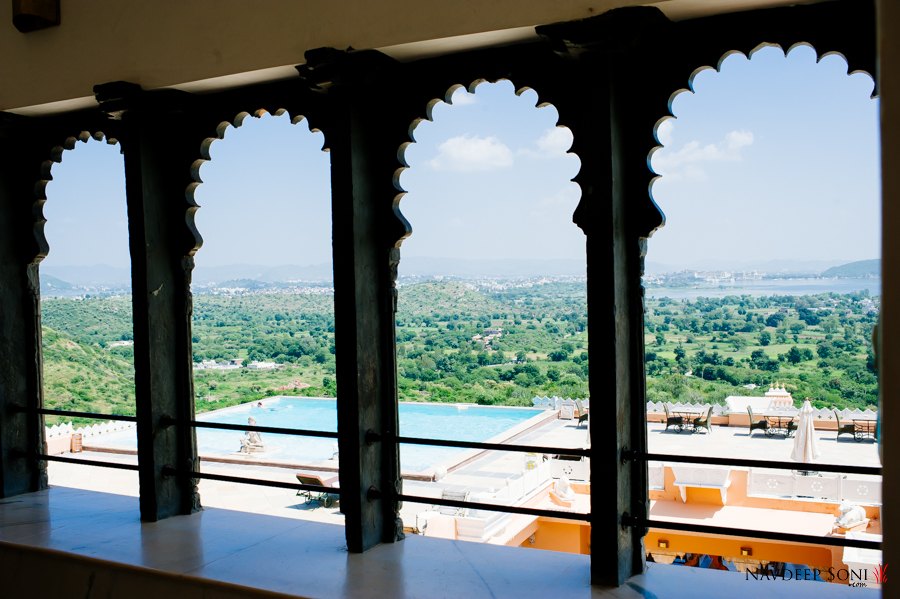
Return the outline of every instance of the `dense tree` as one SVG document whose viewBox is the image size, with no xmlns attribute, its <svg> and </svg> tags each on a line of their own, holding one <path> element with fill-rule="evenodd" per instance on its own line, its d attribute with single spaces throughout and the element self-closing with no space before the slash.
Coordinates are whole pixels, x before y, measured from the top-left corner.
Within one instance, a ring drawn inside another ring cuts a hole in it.
<svg viewBox="0 0 900 599">
<path fill-rule="evenodd" d="M 729 297 L 682 300 L 647 298 L 646 328 L 649 342 L 645 361 L 648 399 L 720 401 L 728 395 L 748 393 L 743 384 L 768 385 L 776 371 L 798 397 L 810 396 L 817 405 L 862 406 L 875 404 L 878 390 L 869 338 L 877 316 L 877 298 L 826 293 L 818 296 Z M 554 282 L 526 286 L 465 284 L 447 281 L 405 285 L 400 289 L 396 324 L 400 399 L 528 405 L 534 395 L 586 396 L 588 366 L 584 283 Z M 260 397 L 266 392 L 299 380 L 311 387 L 280 393 L 334 396 L 335 342 L 331 295 L 253 292 L 245 295 L 195 294 L 193 340 L 194 360 L 237 360 L 244 367 L 254 360 L 276 362 L 283 368 L 272 371 L 235 370 L 195 371 L 198 410 L 204 410 Z M 90 405 L 126 413 L 133 408 L 133 348 L 117 343 L 131 339 L 130 304 L 127 297 L 45 300 L 42 305 L 45 330 L 45 394 L 49 405 L 83 409 Z M 774 358 L 774 342 L 790 338 L 791 347 L 777 347 L 779 359 Z M 502 329 L 501 335 L 485 340 L 487 329 Z"/>
</svg>

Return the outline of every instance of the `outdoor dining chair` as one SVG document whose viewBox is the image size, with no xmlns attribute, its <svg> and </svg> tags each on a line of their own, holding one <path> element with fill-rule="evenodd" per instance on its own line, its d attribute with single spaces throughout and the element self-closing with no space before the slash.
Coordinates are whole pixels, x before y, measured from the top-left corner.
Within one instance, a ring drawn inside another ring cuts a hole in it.
<svg viewBox="0 0 900 599">
<path fill-rule="evenodd" d="M 579 399 L 575 400 L 576 407 L 578 411 L 578 418 L 577 427 L 581 427 L 582 424 L 587 422 L 589 415 L 589 411 L 585 408 L 583 402 Z"/>
<path fill-rule="evenodd" d="M 751 437 L 754 430 L 760 430 L 764 431 L 764 432 L 768 430 L 768 422 L 764 419 L 757 422 L 753 422 L 753 418 L 752 408 L 748 405 L 747 409 L 749 417 L 749 434 Z"/>
<path fill-rule="evenodd" d="M 693 424 L 694 432 L 701 428 L 705 428 L 711 434 L 711 427 L 710 425 L 713 408 L 714 407 L 710 406 L 706 414 L 705 418 L 699 417 L 693 419 Z"/>
<path fill-rule="evenodd" d="M 836 409 L 833 410 L 835 417 L 837 425 L 837 432 L 836 439 L 842 434 L 849 434 L 855 438 L 855 426 L 853 422 L 846 424 L 842 425 L 840 418 L 839 413 Z"/>
<path fill-rule="evenodd" d="M 668 404 L 664 403 L 663 405 L 666 418 L 666 426 L 665 430 L 668 430 L 669 426 L 673 425 L 677 427 L 682 427 L 684 424 L 684 420 L 682 416 L 672 416 L 669 410 Z"/>
</svg>

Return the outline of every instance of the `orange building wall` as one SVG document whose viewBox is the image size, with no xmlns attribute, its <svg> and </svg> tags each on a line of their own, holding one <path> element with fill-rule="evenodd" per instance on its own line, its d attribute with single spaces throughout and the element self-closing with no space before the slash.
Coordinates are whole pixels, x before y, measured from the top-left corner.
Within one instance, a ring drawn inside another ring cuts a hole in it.
<svg viewBox="0 0 900 599">
<path fill-rule="evenodd" d="M 542 518 L 538 522 L 537 529 L 534 533 L 534 543 L 527 539 L 523 541 L 520 547 L 585 554 L 590 554 L 590 525 L 585 523 L 569 522 Z"/>
<path fill-rule="evenodd" d="M 645 548 L 647 552 L 676 553 L 695 553 L 721 556 L 727 559 L 753 560 L 763 562 L 785 562 L 804 565 L 826 571 L 830 568 L 838 569 L 847 567 L 842 560 L 842 548 L 838 548 L 754 539 L 706 536 L 651 529 L 645 539 Z M 741 548 L 750 548 L 752 556 L 741 556 Z M 667 548 L 660 548 L 659 543 L 662 540 L 666 542 Z"/>
</svg>

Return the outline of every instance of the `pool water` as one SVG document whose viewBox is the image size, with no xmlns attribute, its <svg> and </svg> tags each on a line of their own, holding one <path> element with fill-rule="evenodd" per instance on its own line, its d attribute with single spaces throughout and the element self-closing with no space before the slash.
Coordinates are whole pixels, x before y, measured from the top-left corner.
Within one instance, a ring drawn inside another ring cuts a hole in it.
<svg viewBox="0 0 900 599">
<path fill-rule="evenodd" d="M 446 404 L 418 404 L 400 403 L 399 408 L 400 434 L 433 439 L 449 439 L 469 441 L 485 441 L 541 413 L 538 409 Z M 252 403 L 198 415 L 197 420 L 233 424 L 246 424 L 249 417 L 255 418 L 257 426 L 281 427 L 333 432 L 337 430 L 336 399 L 276 397 L 263 400 L 262 408 Z M 261 433 L 265 451 L 254 455 L 257 459 L 301 463 L 311 463 L 327 460 L 337 451 L 337 440 L 308 437 Z M 445 462 L 465 453 L 465 449 L 401 445 L 400 450 L 402 472 L 418 472 Z M 197 428 L 198 453 L 202 456 L 227 456 L 235 454 L 240 448 L 242 432 Z M 94 437 L 87 441 L 90 445 L 133 449 L 136 445 L 135 433 L 133 429 Z"/>
</svg>

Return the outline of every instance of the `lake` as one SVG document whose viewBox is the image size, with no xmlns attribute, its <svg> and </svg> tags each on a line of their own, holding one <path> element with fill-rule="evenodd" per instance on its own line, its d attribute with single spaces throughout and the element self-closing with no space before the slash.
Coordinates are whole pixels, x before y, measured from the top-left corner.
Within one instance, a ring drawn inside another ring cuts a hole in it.
<svg viewBox="0 0 900 599">
<path fill-rule="evenodd" d="M 840 279 L 818 278 L 797 278 L 793 279 L 769 279 L 754 281 L 739 281 L 732 283 L 725 282 L 691 287 L 646 287 L 646 296 L 657 298 L 668 297 L 674 299 L 695 299 L 701 297 L 724 297 L 730 295 L 768 296 L 775 295 L 811 295 L 831 292 L 845 294 L 868 290 L 872 296 L 880 296 L 881 286 L 880 278 Z"/>
</svg>

